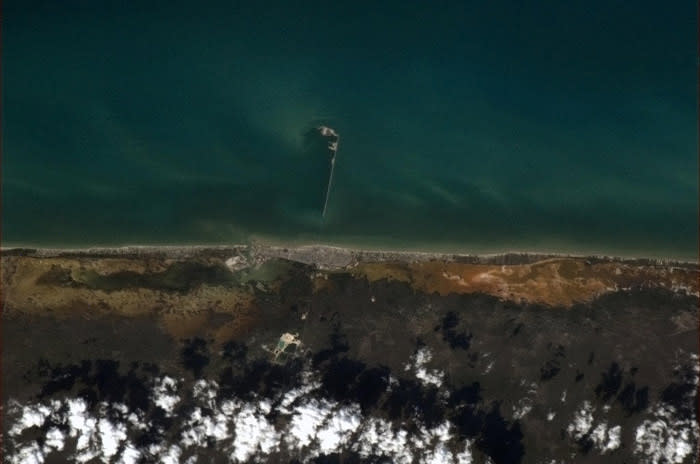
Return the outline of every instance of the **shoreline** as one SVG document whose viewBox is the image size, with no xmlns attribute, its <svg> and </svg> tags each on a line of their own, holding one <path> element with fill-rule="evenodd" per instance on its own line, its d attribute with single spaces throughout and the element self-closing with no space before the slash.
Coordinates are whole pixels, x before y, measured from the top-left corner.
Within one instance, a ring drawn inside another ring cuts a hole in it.
<svg viewBox="0 0 700 464">
<path fill-rule="evenodd" d="M 598 254 L 573 253 L 515 250 L 497 253 L 455 253 L 439 251 L 398 250 L 346 247 L 321 244 L 292 245 L 287 246 L 257 243 L 249 244 L 215 245 L 139 245 L 66 247 L 0 246 L 0 256 L 21 256 L 43 258 L 76 256 L 85 257 L 122 257 L 151 255 L 183 259 L 206 255 L 245 255 L 265 259 L 283 259 L 326 268 L 345 268 L 361 262 L 416 261 L 442 260 L 475 264 L 498 264 L 502 265 L 529 264 L 550 259 L 582 259 L 598 262 L 617 262 L 638 265 L 658 265 L 684 267 L 697 267 L 700 262 L 669 258 L 663 258 Z"/>
</svg>

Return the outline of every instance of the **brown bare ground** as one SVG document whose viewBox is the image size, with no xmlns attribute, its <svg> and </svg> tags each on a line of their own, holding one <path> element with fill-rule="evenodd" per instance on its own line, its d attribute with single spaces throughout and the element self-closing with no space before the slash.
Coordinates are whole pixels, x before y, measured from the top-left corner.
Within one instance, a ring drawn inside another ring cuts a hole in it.
<svg viewBox="0 0 700 464">
<path fill-rule="evenodd" d="M 127 271 L 141 275 L 162 273 L 177 261 L 172 259 L 146 255 L 142 258 L 54 257 L 8 256 L 2 258 L 2 301 L 5 315 L 21 314 L 50 316 L 58 318 L 73 317 L 95 318 L 107 316 L 135 317 L 146 316 L 157 318 L 162 329 L 172 337 L 178 339 L 202 336 L 222 342 L 243 336 L 253 328 L 260 316 L 255 293 L 274 294 L 278 292 L 285 277 L 276 278 L 257 288 L 255 283 L 231 285 L 205 281 L 181 291 L 155 287 L 146 288 L 135 285 L 102 290 L 87 286 L 85 276 L 91 274 L 106 277 Z M 328 276 L 334 272 L 373 282 L 384 279 L 409 283 L 417 291 L 443 295 L 477 293 L 493 295 L 505 300 L 543 304 L 555 307 L 568 307 L 576 303 L 588 302 L 603 294 L 627 288 L 658 287 L 698 294 L 698 268 L 632 264 L 621 261 L 599 261 L 594 263 L 582 258 L 552 258 L 529 264 L 506 265 L 470 264 L 435 259 L 428 261 L 362 262 L 350 269 L 309 273 L 315 291 L 330 290 L 337 284 Z M 195 257 L 198 264 L 223 266 L 222 259 L 210 256 Z M 688 324 L 678 321 L 680 331 Z"/>
<path fill-rule="evenodd" d="M 69 271 L 73 277 L 85 270 L 94 270 L 104 275 L 127 270 L 139 273 L 164 271 L 171 263 L 167 261 L 111 259 L 73 259 L 59 258 L 41 259 L 22 257 L 3 258 L 2 295 L 4 313 L 7 317 L 17 313 L 36 315 L 51 315 L 55 317 L 74 317 L 95 318 L 110 315 L 134 317 L 151 315 L 158 317 L 164 330 L 176 338 L 185 338 L 211 330 L 212 334 L 224 331 L 231 336 L 236 333 L 235 327 L 249 325 L 253 311 L 253 294 L 249 287 L 236 288 L 217 286 L 201 285 L 188 292 L 177 292 L 146 288 L 128 288 L 105 291 L 67 284 L 42 283 L 41 278 L 49 272 Z M 224 316 L 228 329 L 221 327 L 221 317 L 215 315 Z"/>
<path fill-rule="evenodd" d="M 443 295 L 450 294 L 485 293 L 509 300 L 544 304 L 552 306 L 569 306 L 575 303 L 590 301 L 605 293 L 632 287 L 660 287 L 698 293 L 698 271 L 689 269 L 658 266 L 639 266 L 616 262 L 591 263 L 584 259 L 572 258 L 553 258 L 531 264 L 500 266 L 437 261 L 406 263 L 361 263 L 351 271 L 354 276 L 367 278 L 370 282 L 385 279 L 408 282 L 418 291 Z"/>
</svg>

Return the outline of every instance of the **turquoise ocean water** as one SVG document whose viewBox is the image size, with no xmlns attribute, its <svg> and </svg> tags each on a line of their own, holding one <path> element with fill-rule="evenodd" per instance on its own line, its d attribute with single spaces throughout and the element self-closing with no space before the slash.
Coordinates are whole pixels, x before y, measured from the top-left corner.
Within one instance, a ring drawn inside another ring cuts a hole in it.
<svg viewBox="0 0 700 464">
<path fill-rule="evenodd" d="M 14 0 L 3 3 L 2 245 L 69 246 L 141 244 L 227 244 L 259 239 L 280 242 L 313 242 L 370 247 L 471 251 L 533 250 L 695 258 L 697 254 L 697 65 L 695 4 L 689 1 L 667 9 L 654 2 L 546 2 L 535 9 L 518 2 L 301 2 L 206 2 L 51 1 Z M 327 216 L 320 218 L 328 170 L 328 152 L 304 135 L 320 123 L 336 128 L 341 138 Z"/>
</svg>

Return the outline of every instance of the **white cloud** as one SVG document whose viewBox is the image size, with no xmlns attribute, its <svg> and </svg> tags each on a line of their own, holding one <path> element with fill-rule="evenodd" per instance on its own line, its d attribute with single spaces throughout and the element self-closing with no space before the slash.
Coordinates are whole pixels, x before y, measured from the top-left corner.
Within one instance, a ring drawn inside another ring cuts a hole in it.
<svg viewBox="0 0 700 464">
<path fill-rule="evenodd" d="M 635 441 L 634 450 L 641 463 L 647 464 L 666 463 L 671 463 L 675 464 L 684 462 L 697 451 L 697 443 L 700 438 L 700 434 L 696 417 L 689 418 L 679 413 L 674 406 L 660 401 L 651 408 L 651 416 L 640 424 L 635 431 Z M 690 382 L 697 387 L 700 377 L 700 367 L 698 353 L 688 353 L 679 349 L 676 354 L 676 364 L 674 368 L 676 373 L 684 372 L 686 365 L 690 367 L 692 375 Z M 694 408 L 696 397 L 696 389 L 692 389 L 683 399 Z"/>
<path fill-rule="evenodd" d="M 103 462 L 109 462 L 110 458 L 116 454 L 122 441 L 126 440 L 126 428 L 122 423 L 114 424 L 105 418 L 101 418 L 98 423 L 98 429 L 102 448 Z"/>
<path fill-rule="evenodd" d="M 65 441 L 65 437 L 59 429 L 53 427 L 48 430 L 45 438 L 44 453 L 47 453 L 51 450 L 61 451 L 64 447 Z"/>
<path fill-rule="evenodd" d="M 279 434 L 274 427 L 264 416 L 265 409 L 270 410 L 263 405 L 263 407 L 259 404 L 244 404 L 237 415 L 234 420 L 235 426 L 235 439 L 232 448 L 231 458 L 238 462 L 246 462 L 256 453 L 261 452 L 264 454 L 268 454 L 279 448 Z"/>
<path fill-rule="evenodd" d="M 621 425 L 616 425 L 608 430 L 607 443 L 603 446 L 602 451 L 605 453 L 619 448 L 621 444 Z"/>
<path fill-rule="evenodd" d="M 593 414 L 594 408 L 589 401 L 584 401 L 582 407 L 576 412 L 572 421 L 568 426 L 567 429 L 570 435 L 576 439 L 580 439 L 591 429 L 593 422 Z"/>
<path fill-rule="evenodd" d="M 696 421 L 691 419 L 679 419 L 676 411 L 671 405 L 660 403 L 654 408 L 653 417 L 642 422 L 635 431 L 635 444 L 634 451 L 640 458 L 640 462 L 647 464 L 655 464 L 665 462 L 677 464 L 683 463 L 687 457 L 695 451 L 698 441 L 698 425 Z"/>
<path fill-rule="evenodd" d="M 593 415 L 596 409 L 587 400 L 583 404 L 575 414 L 571 422 L 567 428 L 567 432 L 576 440 L 580 439 L 587 435 L 593 443 L 593 446 L 603 454 L 611 452 L 619 448 L 621 443 L 621 427 L 618 425 L 611 427 L 604 421 L 600 421 L 594 426 L 595 421 Z"/>
<path fill-rule="evenodd" d="M 434 449 L 430 450 L 425 458 L 422 462 L 424 462 L 427 464 L 449 464 L 454 462 L 454 458 L 452 453 L 447 449 L 443 443 L 438 443 Z"/>
<path fill-rule="evenodd" d="M 275 400 L 259 399 L 248 402 L 229 400 L 217 405 L 218 384 L 197 382 L 190 394 L 201 404 L 180 420 L 182 430 L 177 445 L 161 441 L 142 449 L 128 439 L 130 433 L 152 426 L 139 411 L 132 411 L 125 405 L 110 405 L 101 403 L 91 411 L 83 399 L 67 398 L 62 403 L 15 405 L 14 437 L 19 437 L 24 429 L 41 425 L 49 415 L 68 427 L 68 436 L 77 439 L 77 450 L 70 460 L 85 463 L 92 460 L 133 464 L 145 457 L 166 464 L 182 462 L 185 449 L 208 446 L 208 439 L 213 438 L 235 462 L 264 461 L 266 456 L 280 449 L 296 455 L 300 453 L 307 459 L 351 448 L 365 458 L 371 455 L 384 456 L 396 463 L 426 462 L 435 463 L 449 462 L 470 463 L 472 456 L 469 442 L 456 443 L 449 421 L 430 429 L 418 423 L 418 432 L 413 434 L 381 418 L 363 416 L 359 404 L 343 404 L 324 398 L 310 398 L 307 394 L 319 388 L 319 382 L 313 375 L 307 374 L 301 386 L 294 391 L 282 394 Z M 9 463 L 44 463 L 46 452 L 52 449 L 62 449 L 66 438 L 58 428 L 52 428 L 46 436 L 46 449 L 42 450 L 35 441 L 16 444 Z M 154 404 L 162 403 L 163 396 L 173 396 L 174 382 L 154 382 L 152 397 Z M 266 418 L 271 412 L 286 418 L 286 426 L 278 428 Z M 121 419 L 107 418 L 109 409 L 120 411 Z M 462 450 L 454 453 L 455 447 Z"/>
<path fill-rule="evenodd" d="M 383 456 L 395 463 L 423 462 L 428 463 L 455 462 L 465 464 L 473 462 L 472 443 L 456 438 L 449 421 L 429 429 L 416 418 L 410 429 L 402 423 L 393 423 L 383 418 L 363 415 L 359 405 L 321 397 L 318 374 L 307 370 L 298 386 L 273 398 L 254 397 L 246 403 L 236 398 L 218 402 L 219 388 L 217 382 L 198 380 L 186 396 L 195 402 L 189 413 L 176 421 L 181 432 L 176 446 L 162 440 L 146 448 L 139 447 L 127 437 L 153 426 L 141 410 L 131 410 L 127 405 L 100 403 L 90 410 L 85 400 L 78 398 L 22 404 L 10 400 L 8 411 L 8 442 L 10 451 L 6 457 L 9 463 L 43 463 L 50 451 L 65 450 L 68 437 L 75 439 L 76 451 L 69 459 L 73 462 L 101 461 L 133 464 L 144 458 L 166 463 L 184 462 L 186 455 L 200 447 L 208 447 L 212 439 L 219 450 L 238 462 L 264 461 L 278 451 L 309 460 L 318 455 L 353 450 L 362 457 Z M 681 463 L 693 456 L 698 438 L 698 427 L 692 418 L 685 418 L 669 404 L 657 403 L 635 430 L 633 449 L 640 463 Z M 588 437 L 600 454 L 612 453 L 622 446 L 622 427 L 608 422 L 607 415 L 613 408 L 596 407 L 586 400 L 575 412 L 566 428 L 568 435 L 575 440 Z M 423 384 L 440 388 L 444 375 L 441 371 L 428 369 L 433 354 L 424 346 L 412 356 L 406 366 Z M 171 414 L 181 399 L 178 395 L 179 382 L 169 377 L 161 377 L 153 383 L 150 397 L 154 405 Z M 531 384 L 527 395 L 512 411 L 518 419 L 529 412 L 538 386 Z M 23 431 L 45 426 L 48 419 L 60 426 L 47 428 L 42 446 Z M 554 420 L 555 412 L 551 410 L 545 415 L 548 421 Z M 693 380 L 697 382 L 697 369 L 694 365 Z M 687 359 L 688 355 L 682 352 L 679 356 Z M 116 419 L 109 411 L 118 412 Z"/>
<path fill-rule="evenodd" d="M 36 441 L 19 443 L 22 432 L 28 428 L 42 426 L 48 417 L 68 427 L 67 435 L 76 440 L 76 453 L 69 458 L 75 462 L 99 461 L 132 464 L 144 458 L 167 464 L 184 461 L 183 451 L 208 446 L 212 437 L 219 448 L 237 462 L 264 461 L 266 456 L 278 450 L 310 459 L 321 454 L 330 454 L 351 448 L 362 456 L 379 455 L 398 463 L 423 462 L 471 462 L 469 443 L 455 443 L 450 424 L 445 422 L 431 429 L 418 423 L 418 432 L 413 434 L 381 418 L 363 416 L 359 404 L 340 404 L 334 400 L 310 395 L 319 390 L 320 383 L 315 373 L 306 371 L 299 386 L 272 399 L 257 398 L 245 403 L 235 399 L 217 403 L 219 387 L 216 382 L 196 381 L 189 395 L 195 403 L 189 414 L 178 419 L 180 433 L 177 445 L 159 441 L 141 449 L 127 437 L 154 426 L 140 410 L 131 410 L 127 405 L 100 403 L 92 410 L 81 398 L 66 398 L 61 402 L 14 404 L 11 440 L 15 441 L 10 462 L 41 463 L 47 451 L 64 448 L 66 438 L 59 428 L 51 428 L 46 436 L 45 449 L 41 450 Z M 150 397 L 154 405 L 171 415 L 181 399 L 177 394 L 178 381 L 166 376 L 153 381 Z M 412 368 L 424 366 L 432 357 L 428 349 L 421 349 L 411 360 Z M 276 426 L 266 417 L 274 413 L 285 426 Z M 465 448 L 455 455 L 451 450 L 455 447 Z M 108 411 L 117 411 L 119 419 L 115 419 Z M 424 368 L 426 375 L 439 375 Z M 420 368 L 414 370 L 421 377 Z"/>
<path fill-rule="evenodd" d="M 512 417 L 515 420 L 519 420 L 526 416 L 532 410 L 533 406 L 533 399 L 537 393 L 538 389 L 538 385 L 536 383 L 532 382 L 529 386 L 526 396 L 520 399 L 517 404 L 513 405 L 512 410 L 513 410 Z M 524 386 L 526 382 L 524 380 L 520 384 Z"/>
<path fill-rule="evenodd" d="M 310 371 L 306 371 L 302 373 L 302 383 L 300 387 L 295 389 L 290 390 L 284 394 L 279 409 L 283 414 L 291 414 L 292 412 L 291 406 L 300 398 L 302 398 L 308 395 L 313 391 L 321 387 L 321 383 L 316 379 L 315 379 Z"/>
<path fill-rule="evenodd" d="M 292 420 L 290 424 L 288 439 L 289 444 L 293 447 L 298 448 L 309 446 L 316 435 L 316 430 L 322 425 L 333 408 L 333 404 L 329 401 L 325 399 L 311 399 L 306 403 L 295 407 Z"/>
<path fill-rule="evenodd" d="M 432 359 L 432 353 L 429 348 L 424 346 L 418 349 L 416 353 L 412 356 L 410 362 L 403 367 L 405 371 L 413 370 L 416 377 L 424 386 L 432 385 L 438 387 L 442 385 L 444 378 L 444 372 L 436 369 L 430 370 L 425 367 Z"/>
<path fill-rule="evenodd" d="M 156 405 L 165 411 L 167 416 L 172 416 L 175 407 L 180 400 L 180 398 L 177 394 L 177 381 L 167 376 L 165 376 L 156 380 L 152 392 L 153 400 Z"/>
<path fill-rule="evenodd" d="M 181 444 L 186 448 L 193 446 L 205 446 L 208 438 L 212 438 L 218 441 L 224 440 L 231 437 L 228 425 L 231 421 L 230 417 L 223 413 L 215 410 L 212 415 L 203 415 L 201 407 L 195 407 L 190 416 L 185 419 L 185 426 L 181 436 Z"/>
<path fill-rule="evenodd" d="M 330 453 L 340 448 L 346 444 L 350 436 L 358 427 L 360 423 L 361 417 L 359 406 L 354 405 L 347 407 L 342 407 L 328 417 L 325 425 L 318 431 L 318 437 L 321 452 L 326 453 Z"/>
<path fill-rule="evenodd" d="M 359 404 L 338 402 L 321 396 L 318 373 L 306 370 L 299 385 L 272 398 L 252 397 L 248 402 L 234 398 L 219 402 L 219 386 L 216 382 L 200 380 L 195 382 L 190 392 L 179 391 L 181 382 L 167 376 L 156 379 L 152 384 L 150 396 L 153 405 L 172 415 L 183 397 L 194 403 L 188 413 L 176 419 L 179 434 L 174 445 L 163 439 L 146 447 L 140 447 L 128 438 L 154 426 L 140 410 L 132 410 L 126 405 L 101 403 L 90 409 L 83 399 L 66 397 L 62 402 L 17 404 L 12 414 L 11 428 L 13 445 L 10 462 L 42 463 L 47 450 L 62 448 L 68 435 L 76 440 L 77 450 L 70 460 L 76 462 L 100 461 L 133 464 L 143 459 L 164 463 L 195 462 L 195 458 L 185 459 L 198 448 L 209 447 L 213 438 L 215 448 L 235 462 L 265 462 L 277 451 L 308 461 L 319 455 L 351 450 L 363 457 L 382 456 L 394 463 L 454 463 L 469 464 L 473 462 L 472 443 L 458 439 L 448 421 L 431 428 L 414 416 L 412 424 L 394 423 L 383 418 L 363 415 Z M 410 359 L 407 367 L 423 384 L 441 388 L 444 375 L 441 371 L 427 368 L 433 357 L 429 348 L 422 347 Z M 24 429 L 43 425 L 48 417 L 68 427 L 68 432 L 61 432 L 60 427 L 47 433 L 46 449 L 41 449 L 35 441 L 26 442 L 22 435 Z M 571 432 L 581 429 L 589 430 L 594 425 L 589 404 L 578 415 Z M 596 431 L 594 435 L 604 437 L 599 440 L 603 449 L 613 447 L 615 437 L 619 437 L 619 427 Z M 110 411 L 118 411 L 118 418 L 114 418 Z"/>
<path fill-rule="evenodd" d="M 141 458 L 141 454 L 132 444 L 127 444 L 119 460 L 119 464 L 137 464 Z"/>
<path fill-rule="evenodd" d="M 10 462 L 14 464 L 43 464 L 45 460 L 44 455 L 36 442 L 33 442 L 28 445 L 22 446 L 16 453 L 16 454 L 10 457 Z"/>
<path fill-rule="evenodd" d="M 457 464 L 472 464 L 472 455 L 471 448 L 472 442 L 468 440 L 465 440 L 463 450 L 455 455 L 455 460 Z"/>
<path fill-rule="evenodd" d="M 532 404 L 526 399 L 522 399 L 518 404 L 513 406 L 513 412 L 512 416 L 514 420 L 519 420 L 526 416 L 532 409 Z"/>
<path fill-rule="evenodd" d="M 593 442 L 595 447 L 603 454 L 613 451 L 620 447 L 620 436 L 621 428 L 619 425 L 609 428 L 606 423 L 602 422 L 597 425 L 591 432 L 590 438 Z"/>
<path fill-rule="evenodd" d="M 167 450 L 167 451 L 160 456 L 160 464 L 180 464 L 181 449 L 176 445 L 171 445 Z"/>
<path fill-rule="evenodd" d="M 206 406 L 213 409 L 218 389 L 218 385 L 216 381 L 210 381 L 201 379 L 197 380 L 193 386 L 192 393 L 193 398 L 205 403 Z"/>
<path fill-rule="evenodd" d="M 401 429 L 393 430 L 391 423 L 380 418 L 372 417 L 363 421 L 360 434 L 352 448 L 359 453 L 361 457 L 366 458 L 372 455 L 376 455 L 389 457 L 393 462 L 402 464 L 413 462 L 413 454 L 408 445 L 409 438 L 408 431 Z"/>
<path fill-rule="evenodd" d="M 21 416 L 10 429 L 8 433 L 11 436 L 19 435 L 23 430 L 33 427 L 38 427 L 42 426 L 49 415 L 50 415 L 51 411 L 46 405 L 38 404 L 22 408 L 22 412 Z M 11 408 L 15 408 L 20 407 L 20 404 L 14 403 Z"/>
</svg>

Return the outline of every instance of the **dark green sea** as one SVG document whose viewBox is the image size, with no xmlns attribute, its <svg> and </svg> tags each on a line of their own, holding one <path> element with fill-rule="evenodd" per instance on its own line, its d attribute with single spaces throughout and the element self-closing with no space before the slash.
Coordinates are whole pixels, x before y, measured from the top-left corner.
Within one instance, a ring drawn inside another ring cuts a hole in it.
<svg viewBox="0 0 700 464">
<path fill-rule="evenodd" d="M 698 191 L 696 2 L 676 2 L 672 7 L 653 2 L 543 2 L 534 7 L 520 2 L 261 2 L 67 1 L 3 1 L 2 54 L 2 245 L 61 246 L 144 244 L 232 244 L 254 240 L 473 252 L 520 250 L 598 253 L 696 259 Z M 328 153 L 304 135 L 321 123 L 335 128 L 341 137 L 327 214 L 321 218 L 328 168 Z"/>
</svg>

